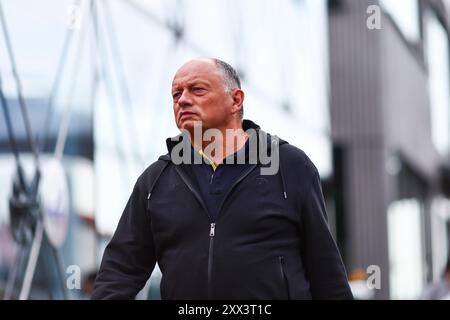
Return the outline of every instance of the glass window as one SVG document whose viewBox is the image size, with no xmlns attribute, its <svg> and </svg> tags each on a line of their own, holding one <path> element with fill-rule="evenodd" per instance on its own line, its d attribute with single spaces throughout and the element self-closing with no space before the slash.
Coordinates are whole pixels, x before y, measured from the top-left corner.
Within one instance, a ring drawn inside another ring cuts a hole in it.
<svg viewBox="0 0 450 320">
<path fill-rule="evenodd" d="M 420 295 L 422 291 L 424 282 L 424 272 L 423 245 L 422 241 L 423 237 L 422 228 L 422 207 L 420 202 L 416 199 L 398 200 L 391 204 L 388 210 L 388 239 L 389 249 L 390 271 L 389 275 L 390 279 L 390 291 L 391 299 L 417 299 Z"/>
<path fill-rule="evenodd" d="M 450 79 L 449 72 L 450 68 L 449 63 L 449 45 L 446 31 L 435 15 L 428 12 L 424 17 L 425 33 L 425 50 L 429 73 L 429 88 L 431 115 L 431 127 L 432 139 L 436 148 L 443 156 L 448 155 L 450 148 Z"/>
</svg>

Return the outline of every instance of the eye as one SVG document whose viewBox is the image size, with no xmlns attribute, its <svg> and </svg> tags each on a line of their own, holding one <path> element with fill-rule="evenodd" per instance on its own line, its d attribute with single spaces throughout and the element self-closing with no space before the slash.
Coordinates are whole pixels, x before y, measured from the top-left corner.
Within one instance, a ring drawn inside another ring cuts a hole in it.
<svg viewBox="0 0 450 320">
<path fill-rule="evenodd" d="M 206 92 L 206 89 L 202 87 L 195 87 L 192 89 L 194 93 L 198 94 L 202 94 Z"/>
<path fill-rule="evenodd" d="M 179 92 L 174 92 L 172 95 L 172 96 L 174 100 L 178 99 L 181 95 L 181 92 L 177 91 Z"/>
</svg>

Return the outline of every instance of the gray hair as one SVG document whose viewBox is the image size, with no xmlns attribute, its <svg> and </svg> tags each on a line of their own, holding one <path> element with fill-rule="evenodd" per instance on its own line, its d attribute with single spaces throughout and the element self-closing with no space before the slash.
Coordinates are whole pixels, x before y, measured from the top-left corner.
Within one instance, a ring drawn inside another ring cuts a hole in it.
<svg viewBox="0 0 450 320">
<path fill-rule="evenodd" d="M 233 90 L 238 88 L 241 89 L 241 84 L 239 76 L 236 70 L 229 64 L 219 59 L 214 58 L 213 60 L 217 68 L 219 73 L 223 80 L 224 84 L 224 88 L 226 92 L 230 92 Z M 240 113 L 240 117 L 243 118 L 243 106 Z"/>
</svg>

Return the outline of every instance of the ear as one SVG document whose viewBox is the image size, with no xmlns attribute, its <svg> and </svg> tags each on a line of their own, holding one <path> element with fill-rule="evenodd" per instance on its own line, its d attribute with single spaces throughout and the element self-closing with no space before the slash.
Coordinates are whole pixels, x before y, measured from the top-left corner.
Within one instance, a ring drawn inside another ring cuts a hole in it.
<svg viewBox="0 0 450 320">
<path fill-rule="evenodd" d="M 236 89 L 232 91 L 233 104 L 232 109 L 233 113 L 239 113 L 243 106 L 245 96 L 244 91 L 243 91 L 240 89 Z"/>
</svg>

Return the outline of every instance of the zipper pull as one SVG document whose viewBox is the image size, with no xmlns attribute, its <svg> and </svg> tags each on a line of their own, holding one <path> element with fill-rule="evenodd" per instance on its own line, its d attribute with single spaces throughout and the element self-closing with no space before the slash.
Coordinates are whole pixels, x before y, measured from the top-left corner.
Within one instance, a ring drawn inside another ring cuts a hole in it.
<svg viewBox="0 0 450 320">
<path fill-rule="evenodd" d="M 215 235 L 215 223 L 211 223 L 210 233 L 210 237 L 214 237 Z"/>
</svg>

